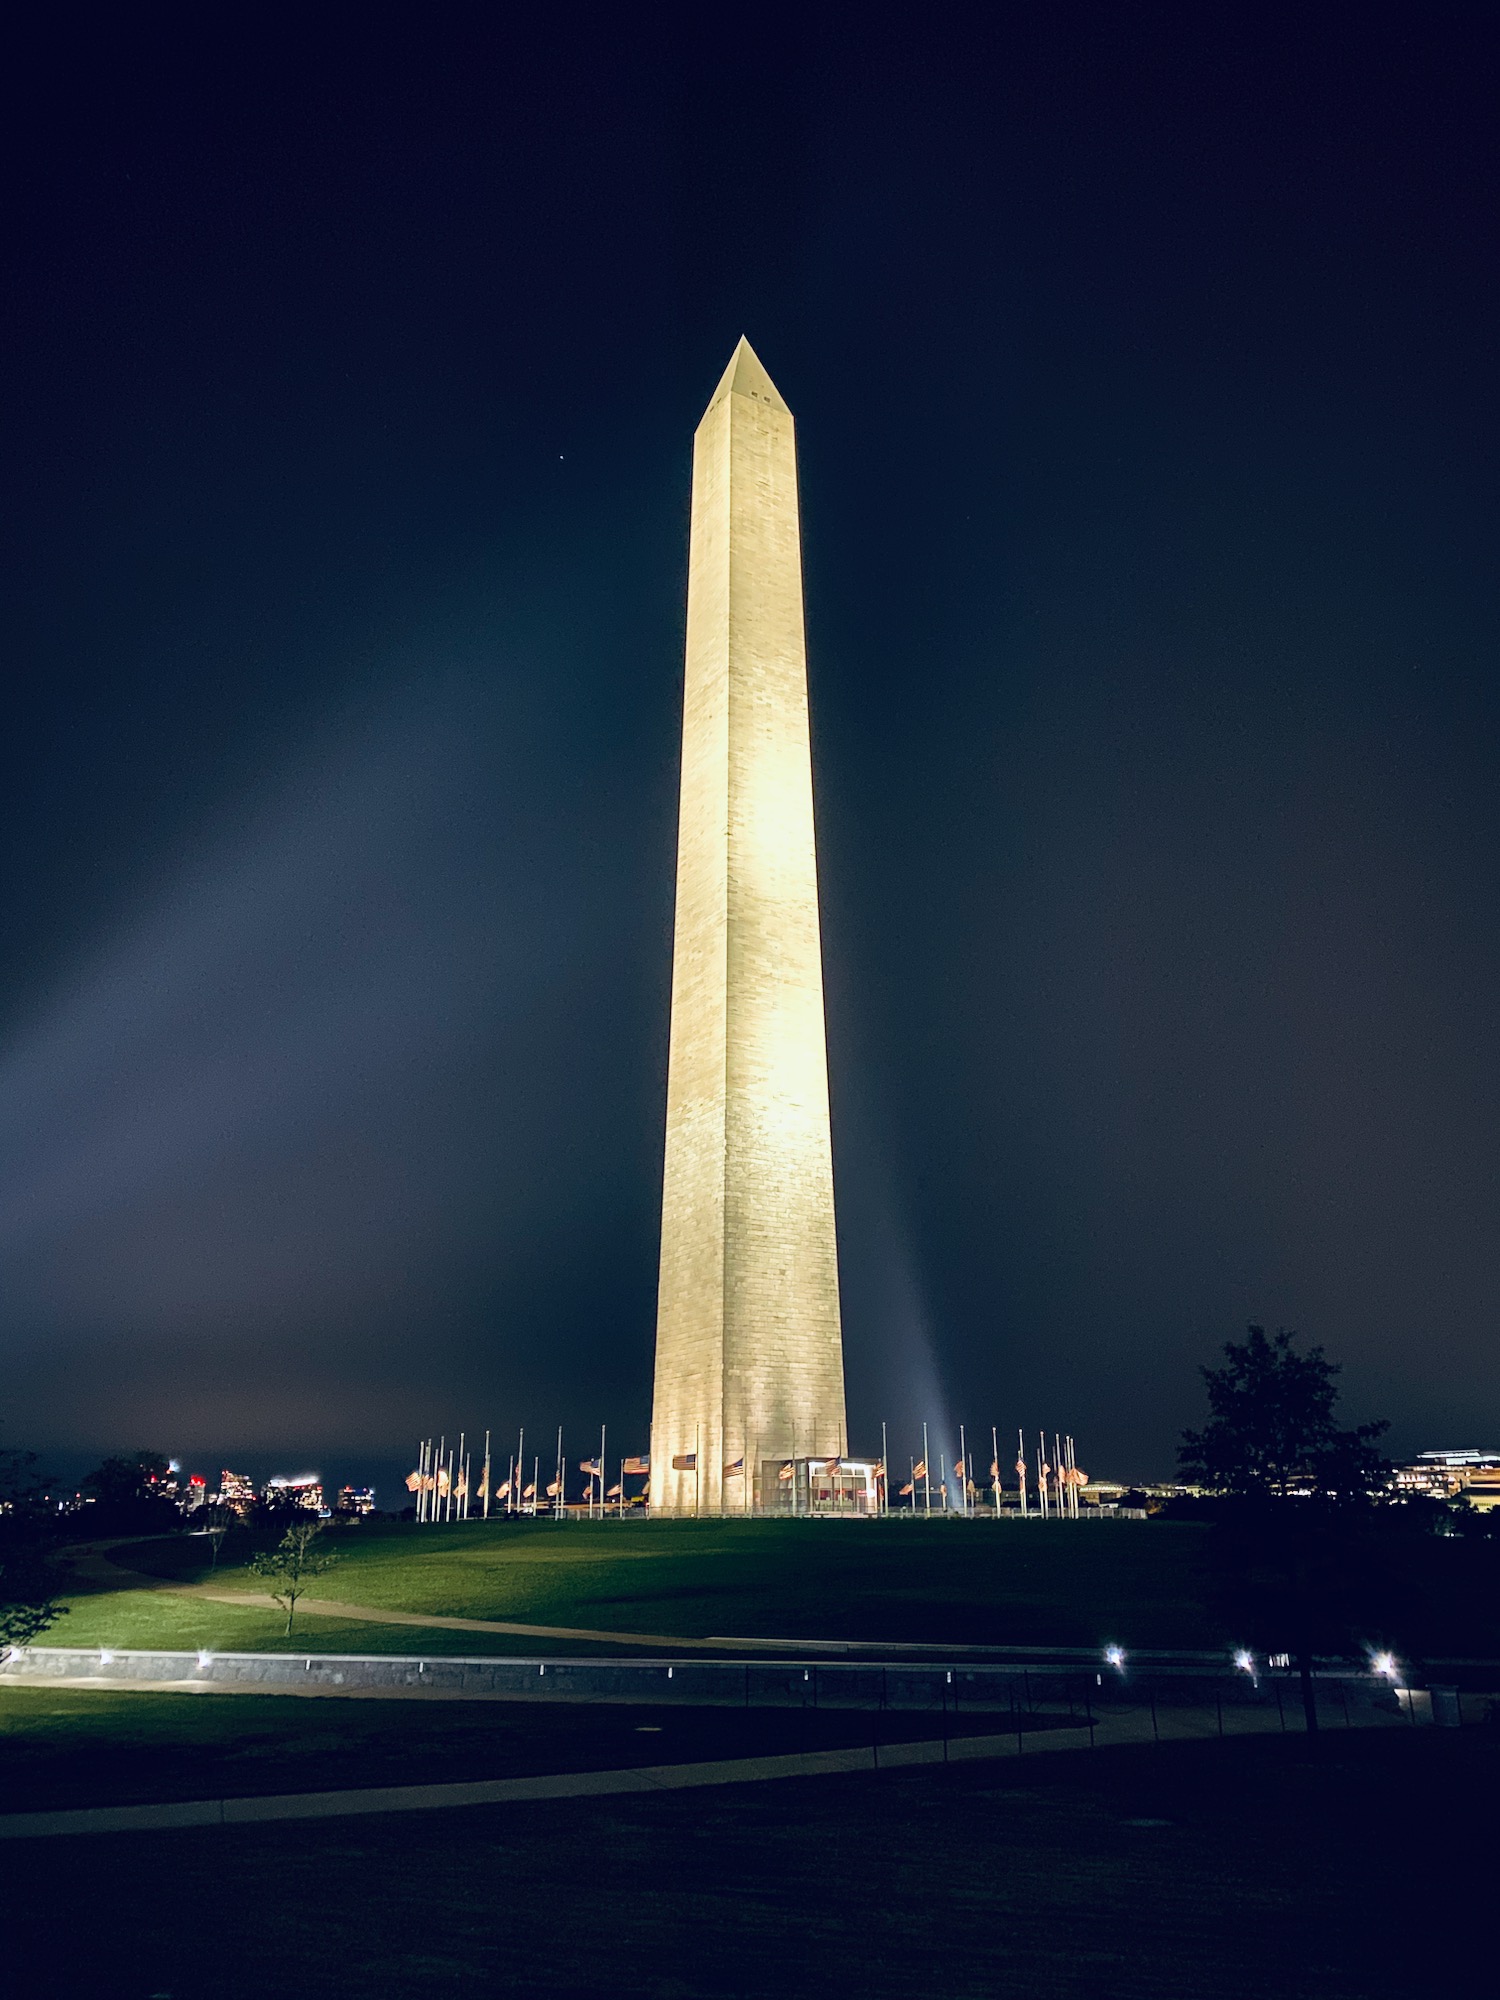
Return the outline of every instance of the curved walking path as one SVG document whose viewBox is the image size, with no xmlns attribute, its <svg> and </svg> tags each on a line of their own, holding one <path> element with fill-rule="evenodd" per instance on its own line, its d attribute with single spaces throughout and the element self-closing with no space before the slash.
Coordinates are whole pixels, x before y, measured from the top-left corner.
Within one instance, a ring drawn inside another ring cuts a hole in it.
<svg viewBox="0 0 1500 2000">
<path fill-rule="evenodd" d="M 718 1651 L 739 1641 L 710 1639 L 470 1618 L 443 1614 L 401 1612 L 323 1598 L 302 1597 L 297 1601 L 297 1614 L 367 1623 L 438 1629 L 667 1649 L 708 1648 Z M 234 1591 L 207 1585 L 168 1586 L 175 1594 L 234 1605 L 278 1608 L 271 1594 Z"/>
<path fill-rule="evenodd" d="M 529 1639 L 548 1639 L 667 1650 L 698 1649 L 717 1651 L 742 1645 L 757 1649 L 766 1642 L 596 1629 L 393 1610 L 306 1595 L 297 1601 L 297 1615 L 371 1624 L 485 1633 Z M 143 1587 L 167 1594 L 253 1609 L 279 1609 L 272 1594 L 229 1589 L 211 1584 L 178 1583 L 134 1569 L 111 1552 L 127 1548 L 134 1537 L 119 1542 L 77 1545 L 69 1551 L 76 1575 L 95 1585 L 119 1588 L 124 1580 L 140 1578 Z"/>
<path fill-rule="evenodd" d="M 0 1814 L 0 1840 L 65 1835 L 131 1833 L 196 1826 L 222 1826 L 507 1803 L 660 1792 L 781 1779 L 869 1772 L 895 1768 L 1147 1744 L 1159 1740 L 1156 1721 L 1142 1713 L 1099 1718 L 1094 1727 L 1057 1728 L 1025 1741 L 1015 1732 L 734 1759 L 474 1781 Z M 1172 1735 L 1207 1742 L 1218 1732 L 1206 1709 Z M 1259 1718 L 1253 1728 L 1230 1733 L 1268 1733 L 1277 1727 L 1275 1719 Z"/>
</svg>

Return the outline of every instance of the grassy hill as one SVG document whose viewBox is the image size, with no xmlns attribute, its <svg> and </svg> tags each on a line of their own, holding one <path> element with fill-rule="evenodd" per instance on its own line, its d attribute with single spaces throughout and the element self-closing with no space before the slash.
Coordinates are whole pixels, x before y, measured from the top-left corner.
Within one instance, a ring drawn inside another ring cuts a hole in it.
<svg viewBox="0 0 1500 2000">
<path fill-rule="evenodd" d="M 340 1564 L 314 1586 L 317 1596 L 359 1607 L 674 1637 L 829 1638 L 903 1643 L 1215 1646 L 1229 1642 L 1202 1610 L 1195 1566 L 1203 1531 L 1191 1524 L 1112 1522 L 1033 1524 L 752 1522 L 565 1523 L 543 1521 L 431 1528 L 375 1523 L 337 1534 Z M 246 1647 L 276 1643 L 276 1621 L 269 1611 L 170 1595 L 121 1570 L 121 1590 L 78 1595 L 56 1643 Z M 232 1545 L 211 1579 L 203 1541 L 182 1538 L 120 1549 L 115 1560 L 166 1581 L 249 1591 L 265 1589 Z M 430 1643 L 415 1627 L 360 1626 L 320 1618 L 306 1627 L 322 1650 L 412 1650 Z M 530 1651 L 536 1642 L 466 1632 L 441 1636 L 445 1651 Z"/>
</svg>

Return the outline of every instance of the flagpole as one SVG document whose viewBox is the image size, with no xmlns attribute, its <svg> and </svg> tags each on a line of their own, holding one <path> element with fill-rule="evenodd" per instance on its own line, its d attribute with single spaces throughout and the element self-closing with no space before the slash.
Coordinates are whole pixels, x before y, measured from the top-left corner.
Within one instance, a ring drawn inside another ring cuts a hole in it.
<svg viewBox="0 0 1500 2000">
<path fill-rule="evenodd" d="M 1021 1515 L 1023 1519 L 1028 1517 L 1025 1444 L 1023 1431 L 1018 1428 L 1018 1451 L 1017 1470 L 1019 1482 Z"/>
<path fill-rule="evenodd" d="M 881 1517 L 888 1515 L 888 1492 L 889 1476 L 887 1426 L 886 1422 L 882 1420 L 882 1448 L 881 1479 L 879 1496 Z"/>
<path fill-rule="evenodd" d="M 924 1451 L 923 1455 L 924 1471 L 924 1518 L 930 1518 L 930 1466 L 928 1426 L 924 1420 L 923 1429 Z"/>
<path fill-rule="evenodd" d="M 605 1490 L 606 1444 L 606 1427 L 602 1423 L 599 1456 L 599 1517 L 602 1521 L 606 1517 Z"/>
<path fill-rule="evenodd" d="M 998 1454 L 998 1435 L 996 1426 L 992 1426 L 992 1493 L 995 1513 L 998 1520 L 1000 1514 L 1001 1481 Z"/>
<path fill-rule="evenodd" d="M 960 1429 L 960 1465 L 962 1469 L 959 1482 L 959 1487 L 962 1511 L 966 1516 L 968 1512 L 967 1485 L 968 1481 L 968 1465 L 965 1428 L 961 1422 Z"/>
<path fill-rule="evenodd" d="M 701 1426 L 695 1425 L 694 1473 L 695 1477 L 695 1518 L 701 1518 Z"/>
<path fill-rule="evenodd" d="M 562 1428 L 560 1424 L 557 1436 L 557 1492 L 554 1498 L 554 1515 L 557 1520 L 562 1519 L 564 1474 L 563 1469 L 563 1441 Z"/>
</svg>

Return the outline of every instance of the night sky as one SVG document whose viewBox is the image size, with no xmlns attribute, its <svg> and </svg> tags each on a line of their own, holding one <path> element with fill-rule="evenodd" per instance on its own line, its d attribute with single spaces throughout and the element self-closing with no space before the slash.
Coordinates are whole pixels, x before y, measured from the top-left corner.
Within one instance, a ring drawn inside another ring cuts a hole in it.
<svg viewBox="0 0 1500 2000">
<path fill-rule="evenodd" d="M 472 9 L 53 10 L 10 38 L 4 110 L 3 881 L 0 890 L 0 1438 L 70 1462 L 148 1444 L 203 1466 L 388 1472 L 428 1429 L 594 1427 L 645 1448 L 665 1077 L 690 435 L 738 336 L 748 333 L 798 418 L 851 1436 L 904 1459 L 917 1424 L 1071 1429 L 1091 1472 L 1160 1476 L 1201 1401 L 1195 1366 L 1251 1319 L 1297 1327 L 1343 1360 L 1347 1416 L 1391 1415 L 1397 1448 L 1500 1443 L 1495 1299 L 1500 1262 L 1500 684 L 1495 671 L 1496 120 L 1481 10 L 1023 9 L 706 15 Z"/>
</svg>

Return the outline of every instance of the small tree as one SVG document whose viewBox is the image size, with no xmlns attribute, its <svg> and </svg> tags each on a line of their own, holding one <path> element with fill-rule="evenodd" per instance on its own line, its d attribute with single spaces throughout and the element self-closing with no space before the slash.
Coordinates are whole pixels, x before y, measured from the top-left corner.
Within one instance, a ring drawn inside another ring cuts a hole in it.
<svg viewBox="0 0 1500 2000">
<path fill-rule="evenodd" d="M 272 1581 L 272 1599 L 287 1613 L 286 1634 L 292 1634 L 296 1601 L 306 1593 L 309 1581 L 330 1569 L 338 1560 L 337 1552 L 317 1550 L 314 1545 L 323 1530 L 317 1521 L 303 1521 L 288 1528 L 274 1549 L 256 1554 L 250 1566 L 256 1574 Z"/>
<path fill-rule="evenodd" d="M 211 1552 L 211 1569 L 216 1569 L 224 1541 L 231 1528 L 237 1525 L 237 1516 L 232 1508 L 221 1502 L 212 1511 L 205 1533 L 210 1542 Z"/>
</svg>

